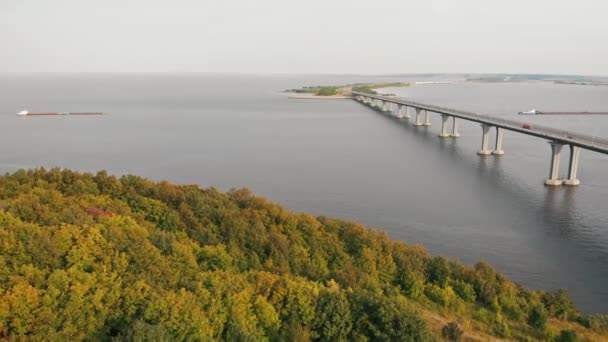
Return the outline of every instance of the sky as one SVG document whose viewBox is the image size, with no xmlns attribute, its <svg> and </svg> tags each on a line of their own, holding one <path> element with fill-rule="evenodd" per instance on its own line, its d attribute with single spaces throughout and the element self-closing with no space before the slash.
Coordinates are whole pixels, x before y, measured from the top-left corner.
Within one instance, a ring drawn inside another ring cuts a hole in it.
<svg viewBox="0 0 608 342">
<path fill-rule="evenodd" d="M 608 75 L 608 0 L 341 0 L 82 0 L 0 0 L 0 72 L 187 72 L 384 74 L 389 73 L 549 73 L 595 75 Z"/>
</svg>

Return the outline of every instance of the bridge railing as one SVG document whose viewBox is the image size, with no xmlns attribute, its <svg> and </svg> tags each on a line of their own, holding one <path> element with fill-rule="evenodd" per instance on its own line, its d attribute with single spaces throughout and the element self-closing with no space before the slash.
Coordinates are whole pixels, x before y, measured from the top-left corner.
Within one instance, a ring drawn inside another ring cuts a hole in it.
<svg viewBox="0 0 608 342">
<path fill-rule="evenodd" d="M 503 126 L 511 126 L 518 129 L 524 128 L 524 122 L 485 115 L 463 110 L 457 110 L 450 108 L 439 106 L 426 104 L 414 101 L 402 99 L 397 97 L 396 98 L 360 93 L 353 93 L 356 95 L 368 96 L 386 101 L 400 103 L 410 106 L 432 111 L 441 112 L 448 114 L 451 113 L 458 116 L 468 117 L 477 121 L 481 121 L 490 124 L 497 124 Z M 559 129 L 547 126 L 534 124 L 529 126 L 529 130 L 553 136 L 567 140 L 578 140 L 583 141 L 589 145 L 601 148 L 608 149 L 608 139 L 584 134 L 563 129 Z"/>
</svg>

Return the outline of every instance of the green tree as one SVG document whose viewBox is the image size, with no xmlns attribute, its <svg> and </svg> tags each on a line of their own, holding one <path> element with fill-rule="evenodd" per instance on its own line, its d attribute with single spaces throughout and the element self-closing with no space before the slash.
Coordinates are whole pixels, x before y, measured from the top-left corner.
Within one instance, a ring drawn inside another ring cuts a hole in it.
<svg viewBox="0 0 608 342">
<path fill-rule="evenodd" d="M 576 309 L 574 304 L 570 298 L 564 290 L 560 288 L 560 290 L 553 292 L 548 292 L 543 294 L 541 299 L 544 305 L 547 309 L 549 316 L 558 318 L 564 320 L 568 320 L 575 319 L 579 316 L 579 312 Z"/>
<path fill-rule="evenodd" d="M 427 327 L 425 322 L 421 319 L 417 312 L 408 305 L 404 297 L 379 297 L 373 294 L 366 293 L 362 293 L 355 299 L 357 303 L 357 319 L 354 326 L 355 333 L 366 336 L 371 340 L 382 341 L 433 341 L 432 336 Z"/>
<path fill-rule="evenodd" d="M 539 330 L 543 330 L 546 325 L 548 316 L 545 307 L 541 304 L 534 306 L 529 314 L 528 319 L 528 324 L 532 327 Z"/>
<path fill-rule="evenodd" d="M 448 261 L 443 257 L 436 257 L 431 260 L 427 266 L 427 277 L 429 282 L 436 284 L 442 287 L 446 286 L 450 275 L 449 270 Z"/>
<path fill-rule="evenodd" d="M 324 341 L 342 341 L 346 340 L 352 328 L 352 320 L 350 308 L 350 304 L 346 297 L 339 291 L 334 290 L 332 291 L 326 291 L 322 292 L 317 300 L 316 314 L 312 326 L 312 335 L 315 340 Z"/>
</svg>

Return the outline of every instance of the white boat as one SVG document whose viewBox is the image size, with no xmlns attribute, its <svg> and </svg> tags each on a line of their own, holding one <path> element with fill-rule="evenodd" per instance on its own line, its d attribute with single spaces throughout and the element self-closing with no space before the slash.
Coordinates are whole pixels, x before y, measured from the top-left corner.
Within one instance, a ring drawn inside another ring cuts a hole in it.
<svg viewBox="0 0 608 342">
<path fill-rule="evenodd" d="M 517 113 L 520 115 L 536 115 L 541 114 L 541 112 L 535 109 L 531 109 L 531 110 L 520 112 Z"/>
<path fill-rule="evenodd" d="M 19 112 L 16 114 L 20 116 L 25 116 L 29 114 L 30 113 L 26 110 L 23 110 Z"/>
</svg>

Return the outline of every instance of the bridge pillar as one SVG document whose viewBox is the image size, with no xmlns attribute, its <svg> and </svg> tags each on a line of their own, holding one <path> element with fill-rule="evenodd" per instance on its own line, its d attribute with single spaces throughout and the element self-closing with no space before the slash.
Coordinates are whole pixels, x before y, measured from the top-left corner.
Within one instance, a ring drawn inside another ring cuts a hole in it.
<svg viewBox="0 0 608 342">
<path fill-rule="evenodd" d="M 481 124 L 482 130 L 482 139 L 481 150 L 477 153 L 480 155 L 487 155 L 491 154 L 491 152 L 488 148 L 489 133 L 491 126 L 487 124 Z"/>
<path fill-rule="evenodd" d="M 552 153 L 550 168 L 550 172 L 549 179 L 545 180 L 545 185 L 554 186 L 562 185 L 562 181 L 559 177 L 559 169 L 560 157 L 563 144 L 556 142 L 552 141 L 550 142 Z"/>
<path fill-rule="evenodd" d="M 383 112 L 390 112 L 391 110 L 391 103 L 386 101 L 385 100 L 383 108 Z"/>
<path fill-rule="evenodd" d="M 580 153 L 580 149 L 578 146 L 570 145 L 570 154 L 568 174 L 568 179 L 564 181 L 564 184 L 574 186 L 580 184 L 580 180 L 577 178 L 579 158 Z"/>
<path fill-rule="evenodd" d="M 496 127 L 496 133 L 495 148 L 492 152 L 492 154 L 497 155 L 503 155 L 504 151 L 502 147 L 503 143 L 503 135 L 504 131 L 501 127 Z"/>
<path fill-rule="evenodd" d="M 415 123 L 412 125 L 417 126 L 422 126 L 423 124 L 420 120 L 420 118 L 422 110 L 418 108 L 415 108 L 415 117 L 416 115 Z"/>
<path fill-rule="evenodd" d="M 396 114 L 397 118 L 403 118 L 402 112 L 404 108 L 405 108 L 407 112 L 407 107 L 405 106 L 406 105 L 398 104 L 397 108 L 397 112 Z"/>
<path fill-rule="evenodd" d="M 431 126 L 431 124 L 429 112 L 428 110 L 425 110 L 425 121 L 423 125 L 426 126 Z"/>
<path fill-rule="evenodd" d="M 452 118 L 453 119 L 452 132 L 450 135 L 452 137 L 459 137 L 460 135 L 458 131 L 458 128 L 457 119 L 454 115 Z"/>
<path fill-rule="evenodd" d="M 447 124 L 449 117 L 448 115 L 444 114 L 441 115 L 442 121 L 441 128 L 441 132 L 439 135 L 439 137 L 443 138 L 450 137 L 450 134 L 447 133 Z"/>
</svg>

